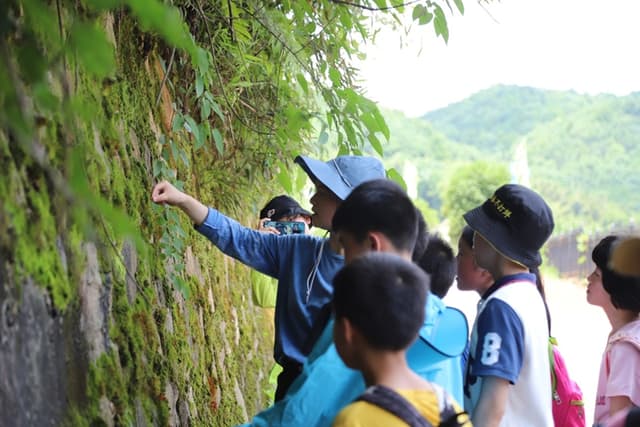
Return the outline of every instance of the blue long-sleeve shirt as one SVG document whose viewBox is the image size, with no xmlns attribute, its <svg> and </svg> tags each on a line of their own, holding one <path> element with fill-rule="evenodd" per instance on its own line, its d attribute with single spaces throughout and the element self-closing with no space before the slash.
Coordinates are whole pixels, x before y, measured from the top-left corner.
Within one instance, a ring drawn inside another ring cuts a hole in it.
<svg viewBox="0 0 640 427">
<path fill-rule="evenodd" d="M 196 226 L 196 230 L 205 236 L 224 253 L 261 272 L 277 279 L 278 287 L 275 314 L 275 333 L 274 356 L 277 363 L 284 364 L 291 360 L 303 363 L 317 336 L 311 336 L 322 329 L 314 328 L 315 322 L 320 318 L 326 305 L 330 302 L 333 291 L 332 280 L 345 261 L 343 257 L 331 250 L 328 240 L 308 235 L 289 235 L 279 236 L 274 234 L 261 232 L 245 227 L 214 209 L 210 208 L 202 225 Z M 307 291 L 309 287 L 310 293 L 307 301 Z"/>
</svg>

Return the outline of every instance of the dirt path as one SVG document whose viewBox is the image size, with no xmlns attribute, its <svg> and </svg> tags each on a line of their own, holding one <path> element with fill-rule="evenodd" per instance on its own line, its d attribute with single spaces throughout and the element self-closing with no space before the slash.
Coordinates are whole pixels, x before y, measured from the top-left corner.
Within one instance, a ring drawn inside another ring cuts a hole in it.
<svg viewBox="0 0 640 427">
<path fill-rule="evenodd" d="M 552 317 L 552 333 L 558 339 L 561 351 L 564 357 L 571 375 L 580 386 L 584 394 L 587 423 L 587 427 L 592 424 L 594 402 L 601 356 L 610 327 L 608 320 L 601 309 L 587 304 L 585 296 L 585 286 L 570 281 L 562 280 L 547 280 L 546 285 L 547 297 Z M 476 311 L 477 294 L 473 292 L 462 292 L 457 290 L 454 285 L 445 300 L 448 304 L 461 309 L 467 316 L 471 327 Z"/>
</svg>

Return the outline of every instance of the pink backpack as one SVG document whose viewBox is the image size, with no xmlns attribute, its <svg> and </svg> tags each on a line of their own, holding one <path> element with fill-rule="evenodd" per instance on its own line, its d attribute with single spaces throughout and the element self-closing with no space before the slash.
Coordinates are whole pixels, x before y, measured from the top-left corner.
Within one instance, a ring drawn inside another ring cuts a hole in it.
<svg viewBox="0 0 640 427">
<path fill-rule="evenodd" d="M 585 418 L 583 396 L 580 387 L 570 377 L 564 361 L 557 346 L 557 342 L 555 338 L 549 336 L 549 356 L 551 369 L 550 373 L 552 386 L 552 406 L 554 423 L 555 427 L 585 427 L 586 423 Z"/>
</svg>

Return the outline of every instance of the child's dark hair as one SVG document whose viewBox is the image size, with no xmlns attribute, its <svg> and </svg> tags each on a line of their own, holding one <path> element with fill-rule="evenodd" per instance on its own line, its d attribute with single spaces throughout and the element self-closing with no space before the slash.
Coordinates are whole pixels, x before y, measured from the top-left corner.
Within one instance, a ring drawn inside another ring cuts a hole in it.
<svg viewBox="0 0 640 427">
<path fill-rule="evenodd" d="M 383 233 L 398 250 L 413 251 L 416 240 L 418 226 L 417 212 L 412 202 L 401 187 L 388 179 L 379 179 L 366 182 L 356 187 L 346 199 L 340 205 L 333 216 L 332 225 L 332 231 L 345 231 L 353 234 L 356 239 L 363 240 L 369 231 L 377 231 Z"/>
<path fill-rule="evenodd" d="M 416 241 L 412 255 L 412 261 L 417 262 L 422 256 L 427 247 L 429 241 L 429 237 L 428 226 L 421 212 L 416 208 L 416 211 L 418 223 L 418 229 L 417 234 Z"/>
<path fill-rule="evenodd" d="M 430 234 L 426 249 L 421 257 L 416 262 L 430 277 L 431 292 L 441 298 L 444 298 L 452 285 L 456 274 L 456 262 L 453 250 L 450 245 L 437 234 Z"/>
<path fill-rule="evenodd" d="M 429 278 L 418 266 L 394 254 L 378 252 L 372 252 L 357 258 L 338 272 L 334 279 L 333 307 L 337 318 L 347 318 L 363 335 L 371 347 L 382 350 L 398 351 L 407 348 L 415 339 L 424 321 L 426 300 L 429 287 Z"/>
<path fill-rule="evenodd" d="M 610 269 L 608 264 L 611 256 L 613 246 L 621 240 L 620 236 L 610 235 L 601 240 L 594 248 L 592 252 L 592 260 L 602 272 L 602 283 L 605 290 L 610 296 L 612 304 L 619 309 L 628 310 L 636 313 L 640 313 L 640 279 L 635 277 L 620 275 Z"/>
</svg>

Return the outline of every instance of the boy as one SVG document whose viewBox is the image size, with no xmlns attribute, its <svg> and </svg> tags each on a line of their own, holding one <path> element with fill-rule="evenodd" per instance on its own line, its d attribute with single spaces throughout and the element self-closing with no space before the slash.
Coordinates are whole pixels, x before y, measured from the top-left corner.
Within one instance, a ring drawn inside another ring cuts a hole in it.
<svg viewBox="0 0 640 427">
<path fill-rule="evenodd" d="M 345 260 L 347 264 L 361 255 L 371 252 L 392 252 L 410 261 L 418 233 L 418 214 L 412 202 L 401 188 L 389 180 L 383 179 L 366 182 L 358 186 L 340 206 L 334 215 L 332 227 L 344 250 Z M 333 321 L 330 321 L 316 342 L 304 365 L 302 373 L 292 385 L 283 400 L 255 416 L 250 426 L 330 426 L 338 411 L 365 390 L 362 375 L 346 367 L 339 357 L 333 344 Z M 426 310 L 427 319 L 422 327 L 429 333 L 430 345 L 421 341 L 411 348 L 425 347 L 427 352 L 431 345 L 438 348 L 442 339 L 458 335 L 456 354 L 461 354 L 467 342 L 467 327 L 465 318 L 454 318 L 452 324 L 456 334 L 436 328 L 435 324 L 446 317 L 441 309 L 443 304 L 436 296 L 428 300 Z M 441 356 L 444 361 L 454 360 L 444 368 L 427 357 L 424 352 L 417 352 L 421 356 L 414 359 L 421 371 L 430 376 L 437 375 L 445 389 L 450 390 L 450 382 L 460 382 L 458 389 L 462 389 L 462 377 L 459 357 Z M 417 365 L 409 363 L 414 370 Z"/>
<path fill-rule="evenodd" d="M 473 254 L 477 266 L 488 271 L 495 281 L 482 297 L 471 336 L 469 360 L 465 388 L 465 409 L 471 413 L 474 425 L 490 427 L 501 426 L 536 427 L 553 425 L 548 341 L 549 327 L 545 302 L 539 279 L 532 272 L 537 270 L 542 261 L 540 250 L 553 231 L 554 223 L 551 209 L 537 193 L 521 185 L 510 184 L 502 186 L 483 204 L 464 214 L 464 219 L 474 231 Z"/>
<path fill-rule="evenodd" d="M 453 250 L 450 245 L 437 234 L 431 234 L 429 238 L 425 251 L 419 259 L 415 261 L 425 272 L 429 274 L 431 292 L 441 298 L 445 297 L 453 283 L 456 275 L 456 262 Z"/>
<path fill-rule="evenodd" d="M 333 305 L 335 317 L 334 330 L 334 342 L 339 355 L 346 365 L 361 372 L 368 388 L 361 400 L 350 404 L 341 411 L 334 422 L 333 427 L 366 426 L 401 426 L 401 418 L 380 406 L 372 403 L 366 397 L 382 392 L 394 396 L 433 425 L 441 424 L 440 408 L 448 407 L 454 420 L 461 410 L 439 386 L 429 383 L 409 368 L 405 351 L 414 342 L 423 323 L 430 278 L 418 267 L 397 255 L 375 252 L 359 257 L 340 271 L 335 277 Z"/>
<path fill-rule="evenodd" d="M 328 307 L 332 292 L 331 282 L 335 274 L 343 266 L 343 258 L 340 254 L 337 239 L 331 234 L 328 239 L 307 235 L 277 236 L 273 234 L 260 232 L 243 226 L 212 208 L 208 208 L 198 200 L 180 191 L 164 180 L 153 188 L 152 201 L 179 207 L 193 222 L 197 231 L 206 237 L 224 253 L 279 281 L 275 313 L 275 330 L 274 359 L 284 368 L 278 379 L 276 400 L 282 398 L 292 381 L 299 375 L 302 365 L 327 317 Z M 295 160 L 311 178 L 317 189 L 311 199 L 313 226 L 330 231 L 334 212 L 355 186 L 368 180 L 384 177 L 385 173 L 381 163 L 375 158 L 363 156 L 341 156 L 326 163 L 299 155 Z"/>
</svg>

